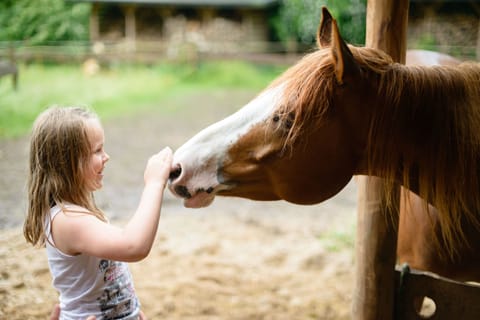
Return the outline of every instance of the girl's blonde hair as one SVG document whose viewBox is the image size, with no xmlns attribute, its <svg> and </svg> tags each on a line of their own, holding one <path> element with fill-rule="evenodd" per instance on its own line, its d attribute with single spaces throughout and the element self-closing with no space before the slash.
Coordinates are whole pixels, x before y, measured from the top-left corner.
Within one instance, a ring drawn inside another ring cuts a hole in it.
<svg viewBox="0 0 480 320">
<path fill-rule="evenodd" d="M 99 119 L 94 113 L 84 108 L 78 107 L 55 107 L 48 109 L 38 116 L 34 124 L 30 144 L 30 149 L 28 179 L 28 191 L 27 216 L 24 225 L 24 235 L 27 241 L 35 245 L 44 245 L 46 240 L 45 229 L 45 224 L 51 207 L 58 205 L 62 207 L 64 203 L 70 203 L 83 207 L 101 220 L 106 221 L 104 214 L 96 205 L 92 193 L 88 188 L 84 179 L 86 167 L 88 165 L 92 150 L 88 137 L 87 120 Z"/>
</svg>

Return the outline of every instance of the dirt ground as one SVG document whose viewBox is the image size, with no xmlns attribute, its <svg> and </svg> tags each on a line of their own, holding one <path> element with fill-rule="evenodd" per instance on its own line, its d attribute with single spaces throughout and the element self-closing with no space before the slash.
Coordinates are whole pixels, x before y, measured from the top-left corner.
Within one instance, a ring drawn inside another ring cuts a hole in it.
<svg viewBox="0 0 480 320">
<path fill-rule="evenodd" d="M 152 319 L 349 319 L 353 277 L 353 246 L 355 218 L 356 186 L 351 182 L 340 194 L 325 203 L 314 206 L 298 206 L 282 202 L 255 202 L 243 199 L 217 198 L 210 207 L 201 209 L 184 209 L 181 201 L 166 193 L 157 239 L 151 253 L 145 260 L 130 265 L 144 312 Z M 245 90 L 192 93 L 167 102 L 174 112 L 160 112 L 162 107 L 105 121 L 106 148 L 111 157 L 107 167 L 104 188 L 96 194 L 97 201 L 114 223 L 120 225 L 135 211 L 142 187 L 144 167 L 147 157 L 167 145 L 175 149 L 201 128 L 231 113 L 254 97 L 256 92 Z M 0 140 L 0 258 L 2 265 L 0 272 L 0 319 L 45 319 L 58 297 L 52 286 L 44 249 L 31 247 L 25 243 L 21 231 L 25 207 L 25 178 L 28 137 L 11 140 Z"/>
</svg>

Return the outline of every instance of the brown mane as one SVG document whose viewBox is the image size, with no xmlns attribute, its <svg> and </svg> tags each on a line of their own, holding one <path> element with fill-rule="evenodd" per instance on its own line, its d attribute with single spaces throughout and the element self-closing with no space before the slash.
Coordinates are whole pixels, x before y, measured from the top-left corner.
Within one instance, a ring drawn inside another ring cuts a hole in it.
<svg viewBox="0 0 480 320">
<path fill-rule="evenodd" d="M 465 222 L 480 230 L 480 185 L 479 181 L 480 139 L 480 66 L 474 63 L 465 63 L 457 67 L 411 67 L 393 63 L 389 56 L 379 51 L 367 48 L 349 47 L 362 72 L 363 81 L 371 83 L 373 88 L 377 88 L 377 101 L 371 122 L 368 149 L 370 168 L 382 168 L 378 174 L 387 180 L 387 194 L 392 195 L 393 186 L 400 170 L 403 185 L 417 190 L 420 196 L 436 206 L 438 210 L 444 245 L 451 254 L 455 253 L 455 243 L 459 241 L 466 242 L 463 229 Z M 336 80 L 331 51 L 326 48 L 310 53 L 276 80 L 270 87 L 285 84 L 283 100 L 278 109 L 279 114 L 293 114 L 294 118 L 285 145 L 291 144 L 300 134 L 305 124 L 315 120 L 315 125 L 320 125 L 330 109 Z M 401 159 L 397 149 L 404 150 Z"/>
</svg>

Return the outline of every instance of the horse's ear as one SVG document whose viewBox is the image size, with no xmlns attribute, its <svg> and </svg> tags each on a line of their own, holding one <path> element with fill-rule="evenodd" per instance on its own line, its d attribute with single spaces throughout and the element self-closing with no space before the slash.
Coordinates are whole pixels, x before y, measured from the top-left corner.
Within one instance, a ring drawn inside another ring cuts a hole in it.
<svg viewBox="0 0 480 320">
<path fill-rule="evenodd" d="M 322 15 L 320 24 L 317 33 L 317 44 L 319 48 L 323 48 L 328 47 L 331 45 L 332 23 L 333 19 L 330 13 L 326 7 L 322 7 Z"/>
<path fill-rule="evenodd" d="M 360 72 L 359 68 L 350 50 L 345 42 L 340 35 L 336 21 L 332 18 L 331 27 L 332 30 L 331 35 L 331 47 L 332 55 L 334 60 L 336 77 L 339 84 L 343 84 L 346 77 L 355 76 Z"/>
</svg>

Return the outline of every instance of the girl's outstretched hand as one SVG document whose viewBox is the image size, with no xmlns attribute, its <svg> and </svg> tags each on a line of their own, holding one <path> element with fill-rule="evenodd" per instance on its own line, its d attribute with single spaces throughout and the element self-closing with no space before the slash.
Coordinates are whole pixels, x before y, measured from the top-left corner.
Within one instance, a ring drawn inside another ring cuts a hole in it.
<svg viewBox="0 0 480 320">
<path fill-rule="evenodd" d="M 150 157 L 147 164 L 144 174 L 144 178 L 145 184 L 158 183 L 162 185 L 162 188 L 164 188 L 169 177 L 171 169 L 173 158 L 173 153 L 170 147 L 166 147 L 158 153 Z"/>
</svg>

